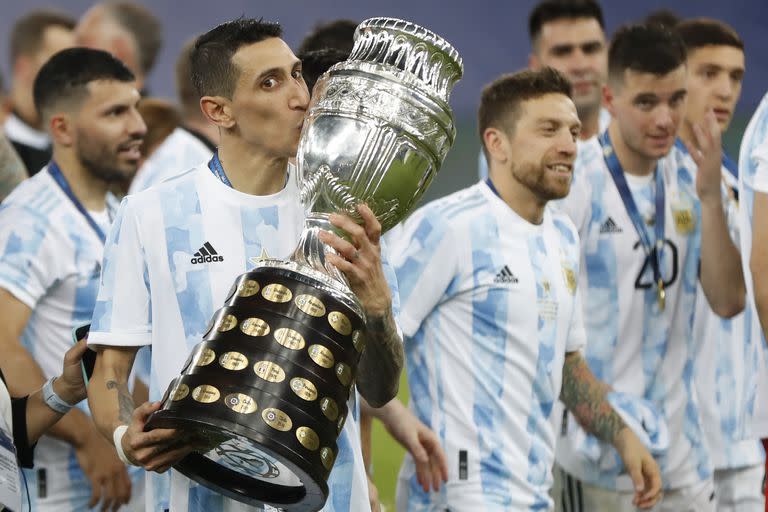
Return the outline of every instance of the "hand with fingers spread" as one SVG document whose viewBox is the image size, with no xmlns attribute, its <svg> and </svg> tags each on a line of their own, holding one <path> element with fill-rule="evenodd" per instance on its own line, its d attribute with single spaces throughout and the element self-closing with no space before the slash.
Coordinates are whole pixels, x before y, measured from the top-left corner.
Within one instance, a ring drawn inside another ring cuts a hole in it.
<svg viewBox="0 0 768 512">
<path fill-rule="evenodd" d="M 144 432 L 145 426 L 151 414 L 160 409 L 161 402 L 146 402 L 134 410 L 131 423 L 120 440 L 124 452 L 129 461 L 149 471 L 160 473 L 164 472 L 191 452 L 198 451 L 203 448 L 203 443 L 192 436 L 174 429 L 156 429 Z"/>
<path fill-rule="evenodd" d="M 391 306 L 391 297 L 390 290 L 383 273 L 380 241 L 381 233 L 381 225 L 368 206 L 362 204 L 358 206 L 358 211 L 364 222 L 362 226 L 358 224 L 350 217 L 338 214 L 330 214 L 330 221 L 335 227 L 342 230 L 348 234 L 350 241 L 345 240 L 336 234 L 328 232 L 320 232 L 320 240 L 337 252 L 326 254 L 327 260 L 345 274 L 352 290 L 361 302 L 367 314 L 374 316 L 384 314 Z"/>
<path fill-rule="evenodd" d="M 618 452 L 633 483 L 635 490 L 635 496 L 632 504 L 641 509 L 651 509 L 662 497 L 662 486 L 660 470 L 656 462 L 640 440 L 629 427 L 624 427 L 617 435 L 614 441 L 614 446 Z"/>
<path fill-rule="evenodd" d="M 693 125 L 693 130 L 695 147 L 687 147 L 689 153 L 697 165 L 696 189 L 701 202 L 713 199 L 719 201 L 721 197 L 721 181 L 722 151 L 721 130 L 714 112 L 710 110 L 706 113 L 703 126 Z"/>
</svg>

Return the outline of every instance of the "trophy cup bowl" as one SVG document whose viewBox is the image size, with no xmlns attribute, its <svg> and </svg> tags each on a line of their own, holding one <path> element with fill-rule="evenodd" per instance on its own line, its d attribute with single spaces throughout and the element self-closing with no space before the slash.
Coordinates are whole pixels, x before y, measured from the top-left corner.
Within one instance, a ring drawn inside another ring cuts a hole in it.
<svg viewBox="0 0 768 512">
<path fill-rule="evenodd" d="M 174 466 L 188 477 L 233 499 L 255 505 L 265 504 L 291 511 L 319 511 L 328 496 L 327 481 L 339 451 L 336 442 L 350 411 L 348 405 L 365 340 L 365 313 L 342 273 L 326 261 L 325 254 L 333 250 L 319 241 L 319 230 L 339 232 L 328 220 L 330 213 L 341 212 L 361 222 L 356 206 L 366 202 L 386 231 L 403 219 L 419 200 L 440 167 L 455 138 L 454 118 L 447 101 L 451 90 L 464 71 L 458 51 L 438 35 L 413 23 L 391 18 L 372 18 L 361 23 L 356 30 L 354 47 L 348 59 L 334 66 L 318 81 L 302 132 L 297 155 L 297 169 L 302 201 L 308 212 L 298 246 L 288 260 L 265 258 L 235 281 L 222 307 L 215 314 L 203 339 L 193 350 L 179 377 L 168 386 L 161 409 L 152 416 L 147 428 L 176 428 L 206 439 L 213 448 L 204 453 L 193 453 Z"/>
</svg>

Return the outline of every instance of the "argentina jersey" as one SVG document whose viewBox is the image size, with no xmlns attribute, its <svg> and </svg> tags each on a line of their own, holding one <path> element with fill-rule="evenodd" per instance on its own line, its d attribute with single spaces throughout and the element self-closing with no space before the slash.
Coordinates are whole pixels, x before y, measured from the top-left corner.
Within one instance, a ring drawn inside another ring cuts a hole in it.
<svg viewBox="0 0 768 512">
<path fill-rule="evenodd" d="M 665 488 L 678 488 L 709 478 L 711 471 L 695 396 L 693 375 L 696 346 L 691 332 L 698 279 L 701 223 L 700 207 L 695 190 L 695 169 L 688 164 L 677 147 L 658 162 L 665 190 L 663 244 L 660 263 L 660 277 L 666 290 L 665 305 L 661 306 L 652 266 L 604 160 L 601 145 L 596 137 L 581 146 L 575 166 L 571 193 L 558 204 L 576 224 L 581 238 L 581 270 L 578 282 L 583 295 L 585 325 L 588 339 L 586 358 L 595 376 L 616 390 L 648 400 L 664 415 L 673 441 L 667 453 L 658 459 Z M 621 464 L 604 470 L 594 459 L 583 457 L 584 447 L 578 445 L 584 437 L 573 417 L 569 415 L 565 435 L 558 444 L 557 462 L 568 472 L 589 484 L 610 489 L 632 490 L 631 482 L 626 475 L 620 476 Z M 625 174 L 629 189 L 651 240 L 655 245 L 655 180 L 653 174 L 643 177 Z M 600 457 L 610 458 L 613 454 L 605 452 Z"/>
<path fill-rule="evenodd" d="M 742 264 L 747 292 L 745 340 L 746 344 L 752 348 L 755 360 L 759 362 L 758 384 L 754 407 L 754 416 L 750 424 L 752 437 L 761 438 L 768 437 L 768 371 L 766 364 L 765 338 L 755 304 L 753 280 L 750 264 L 754 227 L 766 225 L 762 219 L 759 224 L 754 217 L 754 206 L 755 192 L 768 194 L 768 93 L 762 100 L 745 131 L 741 145 L 739 157 L 739 195 L 740 201 L 739 220 Z"/>
<path fill-rule="evenodd" d="M 213 314 L 222 304 L 235 278 L 253 267 L 260 256 L 287 257 L 294 249 L 303 226 L 304 214 L 294 180 L 288 180 L 284 190 L 269 196 L 255 196 L 243 193 L 224 185 L 204 165 L 124 200 L 107 243 L 103 276 L 89 340 L 91 344 L 137 346 L 151 344 L 150 400 L 160 400 L 172 379 L 179 374 L 190 351 L 201 339 Z M 362 459 L 355 401 L 350 400 L 351 412 L 337 441 L 338 453 L 329 481 L 330 496 L 323 510 L 327 512 L 348 512 L 368 509 L 367 481 Z M 171 470 L 170 475 L 150 473 L 146 491 L 148 510 L 160 512 L 165 510 L 190 512 L 256 510 L 214 492 Z M 395 298 L 397 293 L 393 270 L 385 268 Z M 265 476 L 272 466 L 264 464 Z"/>
<path fill-rule="evenodd" d="M 714 469 L 741 468 L 763 463 L 764 458 L 762 444 L 755 438 L 749 439 L 748 419 L 752 418 L 759 365 L 754 355 L 754 347 L 745 340 L 745 315 L 741 313 L 731 318 L 721 318 L 712 311 L 700 282 L 697 286 L 697 293 L 693 332 L 694 340 L 697 344 L 695 364 L 695 378 L 698 401 L 702 424 L 706 425 L 705 438 Z M 738 248 L 739 241 L 737 192 L 737 167 L 725 154 L 721 171 L 724 185 L 724 207 L 731 237 Z M 687 159 L 687 165 L 695 169 L 695 165 L 682 142 L 678 140 L 677 146 Z"/>
<path fill-rule="evenodd" d="M 32 310 L 21 337 L 21 343 L 38 364 L 46 378 L 60 375 L 63 355 L 71 347 L 71 328 L 89 321 L 95 304 L 103 250 L 102 240 L 44 167 L 41 172 L 20 184 L 0 206 L 0 286 Z M 74 511 L 87 510 L 91 494 L 90 482 L 80 467 L 73 446 L 50 436 L 43 436 L 37 444 L 35 455 L 35 470 L 23 470 L 29 490 L 29 504 L 24 493 L 25 509 Z M 92 212 L 91 216 L 103 232 L 108 231 L 110 218 L 116 207 L 114 197 L 107 195 L 107 212 L 102 215 Z M 87 401 L 82 401 L 77 407 L 88 415 Z M 144 477 L 135 469 L 131 474 L 135 482 Z"/>
<path fill-rule="evenodd" d="M 551 487 L 555 439 L 554 405 L 559 396 L 565 352 L 579 350 L 585 342 L 581 311 L 576 288 L 579 262 L 578 237 L 569 218 L 546 209 L 542 225 L 533 225 L 522 219 L 483 182 L 422 207 L 409 218 L 390 250 L 401 292 L 401 326 L 404 333 L 411 408 L 420 420 L 436 432 L 448 457 L 449 479 L 438 493 L 425 493 L 416 480 L 413 460 L 407 455 L 399 477 L 397 502 L 399 511 L 492 511 L 550 510 L 553 504 L 547 490 Z"/>
</svg>

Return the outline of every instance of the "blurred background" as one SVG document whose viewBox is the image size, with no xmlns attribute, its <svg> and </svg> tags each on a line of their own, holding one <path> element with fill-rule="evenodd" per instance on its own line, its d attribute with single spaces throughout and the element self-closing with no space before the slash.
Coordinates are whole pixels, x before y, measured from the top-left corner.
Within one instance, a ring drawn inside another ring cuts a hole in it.
<svg viewBox="0 0 768 512">
<path fill-rule="evenodd" d="M 185 41 L 223 21 L 243 15 L 277 21 L 283 25 L 286 41 L 295 49 L 304 36 L 318 23 L 341 18 L 359 20 L 375 16 L 399 17 L 420 24 L 440 34 L 456 47 L 464 59 L 465 75 L 455 88 L 451 100 L 457 119 L 458 138 L 440 173 L 425 196 L 425 200 L 431 200 L 473 183 L 477 178 L 477 157 L 480 146 L 475 117 L 481 88 L 500 74 L 525 68 L 530 50 L 527 31 L 527 16 L 536 1 L 531 0 L 481 0 L 448 2 L 436 0 L 390 0 L 384 3 L 365 0 L 338 0 L 334 2 L 233 0 L 174 0 L 147 0 L 142 2 L 161 18 L 164 30 L 163 47 L 146 87 L 152 95 L 174 100 L 174 63 Z M 725 21 L 733 26 L 745 41 L 747 69 L 742 97 L 730 129 L 725 136 L 725 148 L 735 160 L 743 129 L 768 86 L 768 61 L 765 57 L 766 30 L 763 17 L 759 14 L 766 6 L 766 0 L 678 0 L 674 2 L 659 0 L 645 0 L 641 2 L 602 2 L 608 37 L 621 24 L 642 18 L 650 12 L 661 8 L 670 9 L 682 17 L 707 16 Z M 78 17 L 95 2 L 88 0 L 28 0 L 22 1 L 0 0 L 0 68 L 7 81 L 10 75 L 8 39 L 13 22 L 29 10 L 44 7 L 53 7 Z M 402 452 L 376 425 L 374 444 L 374 459 L 376 480 L 383 503 L 393 510 L 394 486 Z M 401 398 L 407 401 L 404 377 Z"/>
</svg>

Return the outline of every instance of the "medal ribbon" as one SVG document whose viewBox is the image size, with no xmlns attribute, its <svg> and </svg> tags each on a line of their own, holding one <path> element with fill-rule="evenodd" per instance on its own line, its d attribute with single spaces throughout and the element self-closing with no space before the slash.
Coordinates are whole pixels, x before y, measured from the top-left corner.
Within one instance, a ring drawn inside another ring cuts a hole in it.
<svg viewBox="0 0 768 512">
<path fill-rule="evenodd" d="M 657 163 L 655 171 L 655 219 L 654 223 L 655 241 L 655 246 L 651 242 L 648 232 L 629 188 L 624 172 L 613 147 L 607 130 L 600 135 L 598 139 L 603 150 L 604 160 L 617 188 L 627 212 L 639 236 L 640 240 L 651 263 L 654 279 L 657 285 L 660 305 L 662 309 L 665 295 L 663 280 L 661 274 L 661 258 L 665 237 L 664 233 L 665 223 L 665 191 L 662 173 Z"/>
<path fill-rule="evenodd" d="M 77 209 L 83 216 L 99 238 L 103 245 L 106 241 L 106 236 L 104 232 L 98 224 L 92 217 L 75 195 L 66 179 L 55 161 L 51 160 L 47 167 L 48 172 L 50 173 L 54 180 Z M 109 216 L 111 221 L 111 213 Z"/>
<path fill-rule="evenodd" d="M 223 183 L 232 189 L 233 187 L 224 170 L 218 155 L 218 150 L 214 152 L 214 153 L 211 159 L 208 164 L 208 166 L 212 173 Z"/>
</svg>

